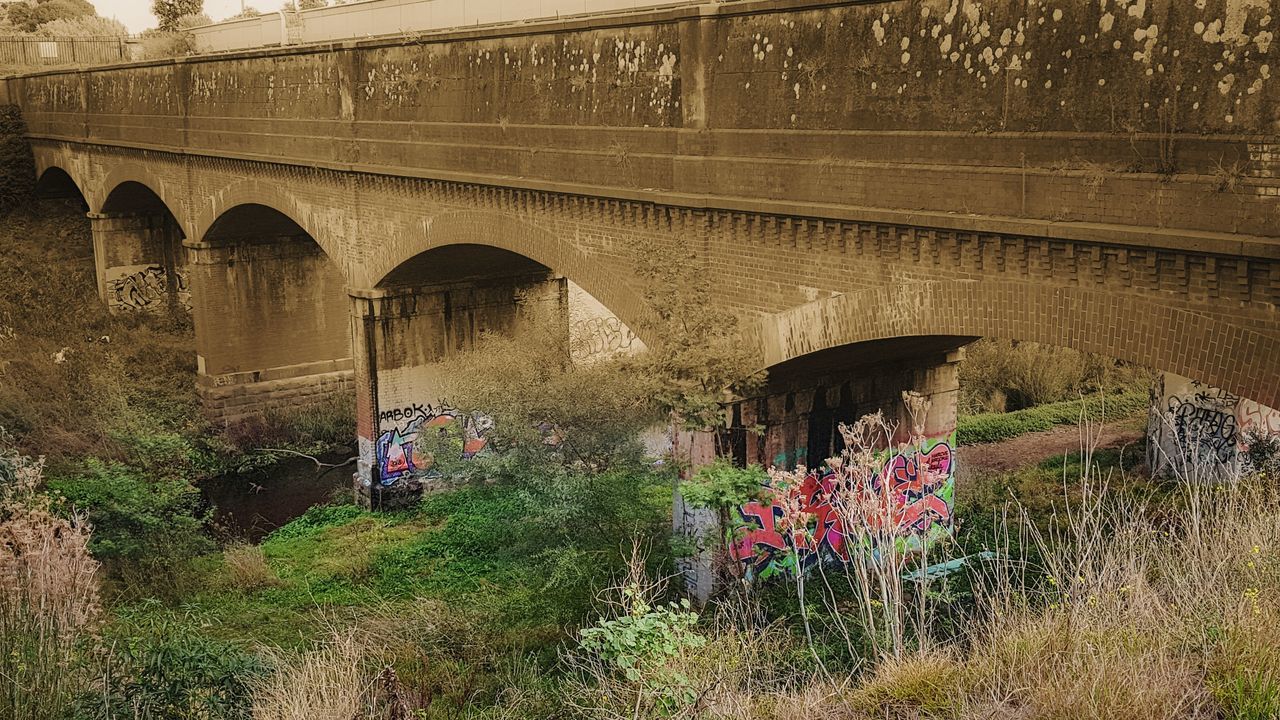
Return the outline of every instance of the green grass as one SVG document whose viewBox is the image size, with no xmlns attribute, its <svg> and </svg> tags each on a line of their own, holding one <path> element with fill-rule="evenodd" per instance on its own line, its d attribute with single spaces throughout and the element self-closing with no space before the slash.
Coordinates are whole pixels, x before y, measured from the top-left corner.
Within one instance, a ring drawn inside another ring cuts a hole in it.
<svg viewBox="0 0 1280 720">
<path fill-rule="evenodd" d="M 277 586 L 248 591 L 235 588 L 220 555 L 205 556 L 192 563 L 195 590 L 166 604 L 149 600 L 117 606 L 116 617 L 121 626 L 150 626 L 165 620 L 186 625 L 220 640 L 290 647 L 308 643 L 326 633 L 326 623 L 343 624 L 357 620 L 365 608 L 378 607 L 385 611 L 431 598 L 459 608 L 484 612 L 499 626 L 553 636 L 588 612 L 595 589 L 621 569 L 625 539 L 632 530 L 659 543 L 669 527 L 670 489 L 667 479 L 645 475 L 603 482 L 592 494 L 615 494 L 599 532 L 575 532 L 573 527 L 548 528 L 547 499 L 538 488 L 479 484 L 429 496 L 416 508 L 395 513 L 374 513 L 349 505 L 317 507 L 266 538 L 260 545 L 267 563 L 280 581 Z M 659 546 L 654 564 L 671 562 Z"/>
<path fill-rule="evenodd" d="M 1146 409 L 1149 402 L 1148 391 L 1130 391 L 1122 394 L 1105 396 L 1105 403 L 1097 397 L 1048 404 L 1007 413 L 987 413 L 959 417 L 957 424 L 957 436 L 959 445 L 968 445 L 993 442 L 1010 439 L 1029 432 L 1045 431 L 1060 426 L 1077 424 L 1081 419 L 1083 410 L 1088 418 L 1093 421 L 1130 417 Z"/>
</svg>

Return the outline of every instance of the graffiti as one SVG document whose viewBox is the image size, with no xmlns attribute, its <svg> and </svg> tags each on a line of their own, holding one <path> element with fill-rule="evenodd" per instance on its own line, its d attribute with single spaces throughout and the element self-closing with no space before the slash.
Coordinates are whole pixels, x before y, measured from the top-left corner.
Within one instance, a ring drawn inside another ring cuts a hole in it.
<svg viewBox="0 0 1280 720">
<path fill-rule="evenodd" d="M 798 487 L 767 487 L 765 501 L 748 503 L 740 508 L 741 524 L 734 529 L 729 555 L 745 565 L 750 577 L 764 578 L 805 568 L 823 560 L 848 562 L 855 539 L 885 531 L 885 523 L 891 523 L 894 536 L 915 547 L 936 531 L 946 532 L 951 525 L 955 467 L 952 436 L 927 442 L 924 448 L 891 453 L 866 488 L 849 487 L 840 473 L 826 466 L 807 473 Z M 859 497 L 887 498 L 888 507 L 872 507 L 858 501 Z"/>
<path fill-rule="evenodd" d="M 124 308 L 133 311 L 154 311 L 167 307 L 169 289 L 168 275 L 163 267 L 158 265 L 151 265 L 136 271 L 126 274 L 108 282 L 109 303 L 114 307 Z M 175 272 L 174 276 L 176 300 L 181 307 L 190 311 L 190 293 L 186 276 L 180 272 Z"/>
<path fill-rule="evenodd" d="M 571 345 L 570 352 L 572 359 L 576 361 L 605 356 L 613 355 L 631 350 L 637 341 L 635 334 L 617 317 L 610 316 L 604 317 L 598 316 L 575 321 L 570 328 Z"/>
<path fill-rule="evenodd" d="M 1177 465 L 1179 460 L 1230 468 L 1236 468 L 1255 436 L 1280 435 L 1280 412 L 1218 388 L 1165 372 L 1153 388 L 1153 409 L 1149 461 L 1154 473 Z"/>
<path fill-rule="evenodd" d="M 1225 409 L 1199 405 L 1193 401 L 1170 398 L 1169 412 L 1179 447 L 1191 453 L 1196 457 L 1208 459 L 1224 464 L 1233 463 L 1239 444 L 1238 428 L 1233 408 Z"/>
<path fill-rule="evenodd" d="M 460 445 L 461 457 L 468 460 L 486 449 L 488 432 L 492 427 L 492 419 L 480 414 L 466 415 L 449 408 L 430 405 L 413 404 L 405 407 L 382 411 L 379 415 L 380 427 L 392 426 L 381 433 L 374 446 L 379 479 L 382 486 L 389 486 L 406 479 L 435 476 L 436 461 L 429 447 L 454 443 Z"/>
<path fill-rule="evenodd" d="M 1237 405 L 1237 425 L 1243 436 L 1254 433 L 1269 435 L 1280 435 L 1280 412 L 1252 401 L 1244 400 Z"/>
</svg>

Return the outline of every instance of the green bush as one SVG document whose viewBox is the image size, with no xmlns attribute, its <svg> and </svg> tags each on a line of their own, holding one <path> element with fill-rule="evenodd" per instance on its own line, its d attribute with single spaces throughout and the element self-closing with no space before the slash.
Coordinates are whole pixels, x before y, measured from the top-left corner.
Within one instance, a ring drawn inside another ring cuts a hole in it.
<svg viewBox="0 0 1280 720">
<path fill-rule="evenodd" d="M 35 168 L 33 158 L 29 144 L 25 137 L 26 127 L 18 107 L 14 105 L 2 105 L 0 109 L 0 215 L 4 213 L 33 194 L 35 181 Z"/>
<path fill-rule="evenodd" d="M 98 657 L 100 686 L 88 692 L 80 699 L 76 720 L 113 720 L 117 718 L 149 718 L 169 720 L 250 720 L 253 683 L 267 671 L 260 659 L 232 644 L 211 639 L 196 633 L 190 628 L 170 627 L 153 636 L 115 638 Z"/>
<path fill-rule="evenodd" d="M 1075 425 L 1081 418 L 1082 409 L 1086 410 L 1088 419 L 1095 421 L 1105 418 L 1112 419 L 1129 416 L 1144 409 L 1149 402 L 1149 394 L 1144 391 L 1134 391 L 1118 395 L 1106 396 L 1105 401 L 1095 398 L 1054 403 L 1007 413 L 989 413 L 959 417 L 957 424 L 957 441 L 961 445 L 995 442 L 1012 438 L 1030 432 L 1049 430 L 1061 425 Z"/>
<path fill-rule="evenodd" d="M 203 530 L 208 513 L 202 509 L 199 491 L 184 479 L 173 477 L 148 478 L 139 471 L 123 464 L 102 462 L 90 459 L 81 475 L 49 481 L 49 488 L 71 506 L 87 513 L 94 528 L 91 550 L 116 578 L 141 582 L 143 588 L 162 589 L 173 580 L 189 558 L 213 550 L 214 546 Z"/>
<path fill-rule="evenodd" d="M 760 466 L 753 465 L 746 468 L 737 468 L 730 460 L 719 458 L 710 464 L 699 468 L 689 480 L 680 484 L 681 497 L 691 506 L 721 510 L 736 508 L 760 497 L 762 493 L 762 486 L 769 480 L 767 475 Z"/>
</svg>

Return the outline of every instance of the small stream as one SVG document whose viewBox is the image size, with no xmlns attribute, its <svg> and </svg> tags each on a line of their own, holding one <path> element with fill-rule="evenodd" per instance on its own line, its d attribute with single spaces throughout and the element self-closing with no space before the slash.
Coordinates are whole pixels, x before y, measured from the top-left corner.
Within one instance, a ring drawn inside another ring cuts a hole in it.
<svg viewBox="0 0 1280 720">
<path fill-rule="evenodd" d="M 272 531 L 298 517 L 315 505 L 328 503 L 345 493 L 350 493 L 354 464 L 333 468 L 321 468 L 309 459 L 300 457 L 284 457 L 268 470 L 242 474 L 225 475 L 203 482 L 200 489 L 205 501 L 214 508 L 213 520 L 217 535 L 228 540 L 241 540 L 256 543 Z M 317 456 L 324 463 L 342 463 L 350 457 L 350 451 Z"/>
</svg>

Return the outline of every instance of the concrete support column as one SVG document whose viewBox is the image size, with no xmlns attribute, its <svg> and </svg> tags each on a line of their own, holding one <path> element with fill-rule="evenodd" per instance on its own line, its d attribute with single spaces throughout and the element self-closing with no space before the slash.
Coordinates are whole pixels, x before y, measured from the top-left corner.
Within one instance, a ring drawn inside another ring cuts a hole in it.
<svg viewBox="0 0 1280 720">
<path fill-rule="evenodd" d="M 89 213 L 93 243 L 99 296 L 112 312 L 157 312 L 180 309 L 190 311 L 190 297 L 185 259 L 181 244 L 182 234 L 175 220 L 166 213 L 152 214 L 113 214 Z"/>
<path fill-rule="evenodd" d="M 489 422 L 484 416 L 465 416 L 454 410 L 440 394 L 439 362 L 453 354 L 471 349 L 482 332 L 512 332 L 528 308 L 549 308 L 566 318 L 566 281 L 542 271 L 522 275 L 390 288 L 350 289 L 351 329 L 355 376 L 359 458 L 353 485 L 358 501 L 373 508 L 392 509 L 416 502 L 433 473 L 433 459 L 416 443 L 424 431 L 458 433 L 464 458 L 484 450 Z"/>
<path fill-rule="evenodd" d="M 717 579 L 721 574 L 721 565 L 725 558 L 721 541 L 723 529 L 715 509 L 692 507 L 686 504 L 677 485 L 674 493 L 673 528 L 675 536 L 681 538 L 692 551 L 688 556 L 677 559 L 677 568 L 684 580 L 686 593 L 699 605 L 705 605 L 717 588 Z M 701 467 L 711 464 L 716 459 L 715 434 L 708 432 L 692 432 L 672 428 L 672 456 L 683 465 L 679 477 L 680 481 L 687 481 Z"/>
<path fill-rule="evenodd" d="M 351 393 L 352 369 L 348 304 L 342 272 L 307 236 L 280 236 L 224 243 L 186 242 L 196 328 L 198 370 L 197 387 L 208 415 L 227 424 L 278 409 L 290 409 Z"/>
</svg>

